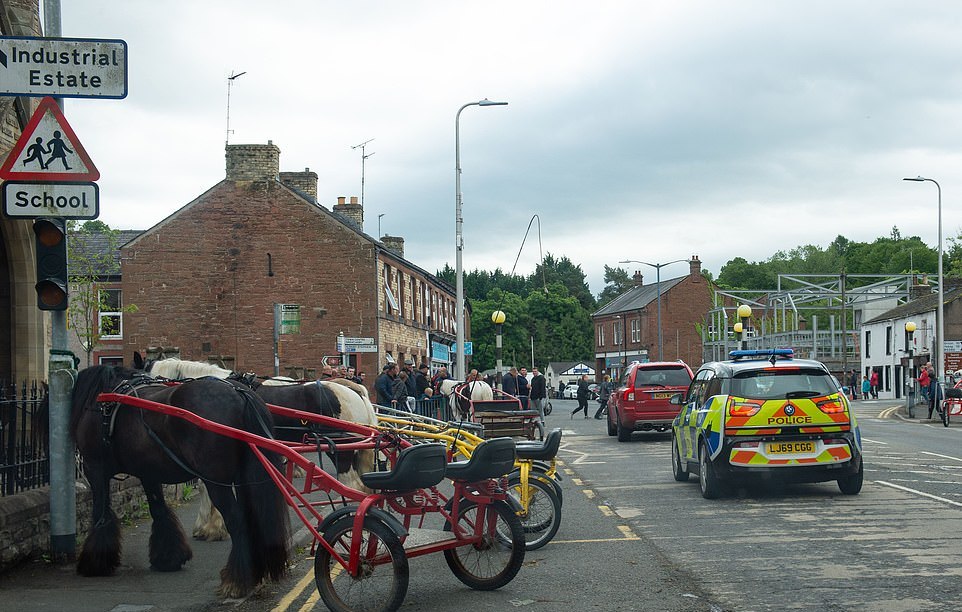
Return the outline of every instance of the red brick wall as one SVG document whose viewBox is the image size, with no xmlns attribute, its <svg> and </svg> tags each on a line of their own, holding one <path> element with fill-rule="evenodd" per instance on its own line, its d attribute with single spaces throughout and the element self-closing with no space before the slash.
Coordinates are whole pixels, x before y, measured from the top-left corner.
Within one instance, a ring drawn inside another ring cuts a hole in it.
<svg viewBox="0 0 962 612">
<path fill-rule="evenodd" d="M 224 181 L 121 250 L 124 303 L 136 304 L 138 312 L 124 314 L 125 354 L 151 346 L 180 347 L 181 358 L 205 361 L 208 355 L 234 355 L 236 369 L 265 374 L 273 374 L 273 303 L 301 304 L 301 334 L 280 336 L 280 373 L 288 366 L 319 368 L 322 355 L 336 355 L 335 338 L 340 331 L 347 336 L 375 337 L 377 302 L 374 246 L 330 216 L 327 212 L 307 202 L 275 181 Z M 359 367 L 367 372 L 369 381 L 378 370 L 374 357 L 361 356 Z"/>
</svg>

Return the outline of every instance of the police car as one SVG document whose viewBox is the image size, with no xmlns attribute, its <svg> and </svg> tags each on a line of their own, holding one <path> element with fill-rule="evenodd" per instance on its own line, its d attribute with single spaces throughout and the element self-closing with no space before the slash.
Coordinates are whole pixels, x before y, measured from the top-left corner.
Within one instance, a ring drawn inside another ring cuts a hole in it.
<svg viewBox="0 0 962 612">
<path fill-rule="evenodd" d="M 698 474 L 702 496 L 708 499 L 720 497 L 727 483 L 754 476 L 788 482 L 820 482 L 836 480 L 842 493 L 852 495 L 859 494 L 864 480 L 860 434 L 854 414 L 828 369 L 820 361 L 795 359 L 791 349 L 732 351 L 728 361 L 706 363 L 699 368 L 687 392 L 673 397 L 671 402 L 682 406 L 672 425 L 672 467 L 675 481 L 686 482 L 691 474 Z"/>
</svg>

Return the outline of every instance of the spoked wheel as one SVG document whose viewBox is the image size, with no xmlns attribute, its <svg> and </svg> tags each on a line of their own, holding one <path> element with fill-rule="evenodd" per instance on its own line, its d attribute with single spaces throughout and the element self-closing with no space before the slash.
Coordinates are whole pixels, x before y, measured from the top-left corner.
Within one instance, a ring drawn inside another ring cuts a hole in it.
<svg viewBox="0 0 962 612">
<path fill-rule="evenodd" d="M 530 501 L 525 512 L 520 516 L 524 534 L 526 550 L 531 551 L 542 547 L 552 539 L 559 529 L 561 520 L 561 504 L 552 485 L 542 480 L 535 474 L 530 474 L 527 483 L 527 494 Z M 508 493 L 520 503 L 522 498 L 522 485 L 520 477 L 515 476 L 508 479 Z"/>
<path fill-rule="evenodd" d="M 948 427 L 950 422 L 950 407 L 947 401 L 943 400 L 941 403 L 941 416 L 944 427 Z"/>
<path fill-rule="evenodd" d="M 521 568 L 525 556 L 524 533 L 520 519 L 505 501 L 497 501 L 483 507 L 462 498 L 459 506 L 458 527 L 468 534 L 474 534 L 476 525 L 481 521 L 483 534 L 480 542 L 451 549 L 444 550 L 445 559 L 454 575 L 464 584 L 476 590 L 494 590 L 510 582 Z M 445 522 L 444 531 L 452 531 L 451 522 Z"/>
<path fill-rule="evenodd" d="M 408 586 L 409 572 L 408 561 L 401 542 L 392 530 L 373 517 L 366 517 L 364 521 L 360 555 L 360 571 L 357 577 L 351 577 L 325 547 L 320 546 L 315 556 L 315 580 L 322 599 L 329 609 L 336 612 L 382 611 L 387 612 L 397 610 L 404 600 Z M 328 527 L 323 534 L 324 538 L 342 558 L 349 559 L 351 541 L 354 529 L 352 516 L 343 516 Z"/>
<path fill-rule="evenodd" d="M 544 412 L 545 416 L 546 416 L 550 415 L 553 409 L 552 405 L 550 401 L 547 401 L 544 407 Z"/>
</svg>

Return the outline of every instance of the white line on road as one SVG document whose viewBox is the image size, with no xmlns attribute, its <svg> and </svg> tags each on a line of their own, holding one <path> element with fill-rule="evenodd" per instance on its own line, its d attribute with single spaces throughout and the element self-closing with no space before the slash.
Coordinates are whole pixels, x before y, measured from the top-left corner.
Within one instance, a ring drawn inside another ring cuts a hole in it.
<svg viewBox="0 0 962 612">
<path fill-rule="evenodd" d="M 919 451 L 923 454 L 929 455 L 941 458 L 954 460 L 955 461 L 962 462 L 962 458 L 955 457 L 942 454 L 935 453 L 926 451 Z"/>
<path fill-rule="evenodd" d="M 862 438 L 862 442 L 867 442 L 877 444 L 887 445 L 889 443 L 885 442 L 876 440 L 863 437 Z"/>
<path fill-rule="evenodd" d="M 962 503 L 954 501 L 928 493 L 907 487 L 898 485 L 884 481 L 875 481 L 876 483 L 896 489 L 915 494 L 924 497 L 955 506 L 962 507 Z"/>
</svg>

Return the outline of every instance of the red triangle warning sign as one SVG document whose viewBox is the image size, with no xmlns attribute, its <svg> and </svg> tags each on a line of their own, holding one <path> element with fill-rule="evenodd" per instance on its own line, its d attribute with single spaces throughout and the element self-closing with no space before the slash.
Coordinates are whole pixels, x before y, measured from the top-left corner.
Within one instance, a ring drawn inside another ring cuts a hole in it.
<svg viewBox="0 0 962 612">
<path fill-rule="evenodd" d="M 73 130 L 67 122 L 55 99 L 51 97 L 44 97 L 6 160 L 0 168 L 0 178 L 7 180 L 58 182 L 86 182 L 99 180 L 100 175 Z"/>
</svg>

